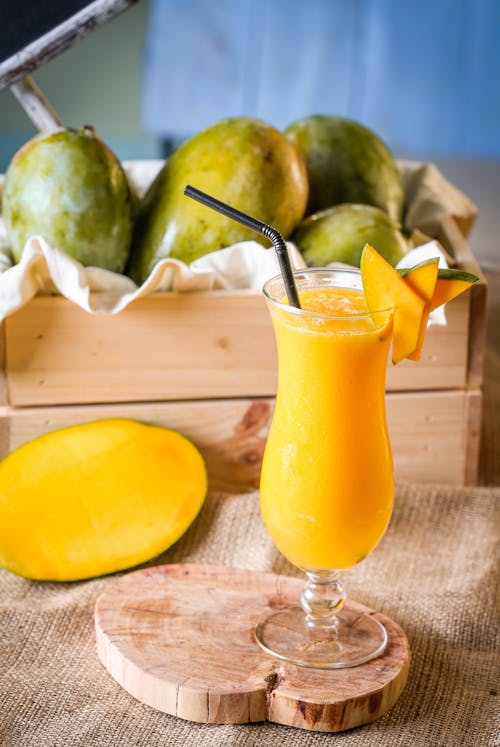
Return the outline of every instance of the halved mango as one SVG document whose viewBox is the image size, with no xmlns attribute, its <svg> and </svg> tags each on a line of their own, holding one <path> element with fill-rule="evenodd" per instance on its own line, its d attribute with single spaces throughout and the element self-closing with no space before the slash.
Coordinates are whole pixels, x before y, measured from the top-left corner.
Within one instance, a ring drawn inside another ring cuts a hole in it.
<svg viewBox="0 0 500 747">
<path fill-rule="evenodd" d="M 410 287 L 396 270 L 371 246 L 367 244 L 363 250 L 360 264 L 364 293 L 368 307 L 372 311 L 394 308 L 394 314 L 392 359 L 395 364 L 412 354 L 417 348 L 420 327 L 425 307 L 425 300 Z"/>
<path fill-rule="evenodd" d="M 439 258 L 431 258 L 420 263 L 411 268 L 406 268 L 398 270 L 408 285 L 424 299 L 425 305 L 421 320 L 416 350 L 406 357 L 410 359 L 416 361 L 420 359 L 427 329 L 428 320 L 431 309 L 431 302 L 435 289 L 438 276 L 438 269 Z"/>
<path fill-rule="evenodd" d="M 436 284 L 431 303 L 431 311 L 455 298 L 470 287 L 474 283 L 480 279 L 475 275 L 456 268 L 440 268 Z"/>
<path fill-rule="evenodd" d="M 179 539 L 196 517 L 204 501 L 207 490 L 207 477 L 203 458 L 191 442 L 175 431 L 126 419 L 107 419 L 70 427 L 50 433 L 28 442 L 12 452 L 0 462 L 0 564 L 14 573 L 33 579 L 67 581 L 92 577 L 127 568 L 152 558 Z"/>
</svg>

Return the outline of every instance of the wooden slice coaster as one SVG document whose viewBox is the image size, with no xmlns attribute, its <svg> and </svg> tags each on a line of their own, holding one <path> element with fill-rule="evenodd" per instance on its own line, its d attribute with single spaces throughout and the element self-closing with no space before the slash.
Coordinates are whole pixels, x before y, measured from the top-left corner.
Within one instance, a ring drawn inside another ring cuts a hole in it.
<svg viewBox="0 0 500 747">
<path fill-rule="evenodd" d="M 140 701 L 169 714 L 197 722 L 212 723 L 246 723 L 264 720 L 306 729 L 329 732 L 342 731 L 376 719 L 392 707 L 404 688 L 408 673 L 410 656 L 407 639 L 402 629 L 386 616 L 367 610 L 383 623 L 388 633 L 388 646 L 381 656 L 358 667 L 333 670 L 319 670 L 292 665 L 264 653 L 254 639 L 255 624 L 269 612 L 297 602 L 303 583 L 300 579 L 220 566 L 180 564 L 149 568 L 130 573 L 111 583 L 96 602 L 95 617 L 98 654 L 106 669 L 123 688 Z M 367 611 L 366 607 L 351 601 L 347 603 L 351 608 Z"/>
</svg>

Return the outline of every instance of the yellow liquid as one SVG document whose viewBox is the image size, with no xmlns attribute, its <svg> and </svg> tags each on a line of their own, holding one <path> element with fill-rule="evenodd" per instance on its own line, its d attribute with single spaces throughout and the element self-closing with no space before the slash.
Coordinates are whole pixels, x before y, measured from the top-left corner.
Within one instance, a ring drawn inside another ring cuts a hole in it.
<svg viewBox="0 0 500 747">
<path fill-rule="evenodd" d="M 293 564 L 304 569 L 346 569 L 356 564 L 372 551 L 383 535 L 389 521 L 393 503 L 393 478 L 392 457 L 385 416 L 385 374 L 392 322 L 389 314 L 378 313 L 377 323 L 367 313 L 363 296 L 359 291 L 334 288 L 321 288 L 300 292 L 302 314 L 270 303 L 279 359 L 279 381 L 275 412 L 265 451 L 261 476 L 261 510 L 266 527 L 279 551 Z M 330 319 L 319 314 L 340 315 L 344 318 Z"/>
</svg>

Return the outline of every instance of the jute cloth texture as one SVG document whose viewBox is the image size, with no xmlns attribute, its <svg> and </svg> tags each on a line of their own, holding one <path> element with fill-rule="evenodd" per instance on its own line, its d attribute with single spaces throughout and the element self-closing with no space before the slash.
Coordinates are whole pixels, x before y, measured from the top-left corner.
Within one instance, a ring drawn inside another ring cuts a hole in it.
<svg viewBox="0 0 500 747">
<path fill-rule="evenodd" d="M 497 698 L 499 662 L 495 609 L 500 488 L 461 489 L 404 483 L 397 485 L 394 514 L 388 531 L 375 552 L 346 576 L 350 596 L 390 616 L 406 630 L 413 655 L 408 684 L 393 710 L 374 723 L 337 734 L 322 734 L 266 723 L 247 725 L 200 725 L 163 714 L 134 700 L 112 679 L 97 658 L 93 622 L 94 602 L 113 577 L 69 584 L 31 582 L 4 571 L 0 572 L 0 744 L 4 747 L 77 747 L 137 746 L 204 747 L 319 746 L 337 744 L 346 747 L 416 747 L 493 747 L 498 744 Z M 261 522 L 257 492 L 242 494 L 210 494 L 198 519 L 176 545 L 152 563 L 190 562 L 222 564 L 281 573 L 298 574 L 275 550 Z"/>
</svg>

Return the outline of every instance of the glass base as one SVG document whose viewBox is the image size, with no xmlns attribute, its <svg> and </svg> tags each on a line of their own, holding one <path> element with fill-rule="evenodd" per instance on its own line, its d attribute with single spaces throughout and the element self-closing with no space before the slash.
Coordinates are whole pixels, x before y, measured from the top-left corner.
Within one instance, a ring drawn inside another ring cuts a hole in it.
<svg viewBox="0 0 500 747">
<path fill-rule="evenodd" d="M 272 614 L 257 626 L 255 633 L 257 642 L 267 653 L 300 666 L 324 669 L 331 669 L 351 667 L 365 663 L 381 654 L 386 647 L 388 636 L 384 626 L 370 614 L 344 606 L 335 616 L 335 623 L 329 627 L 317 627 L 308 623 L 303 609 L 299 606 L 293 606 Z"/>
</svg>

